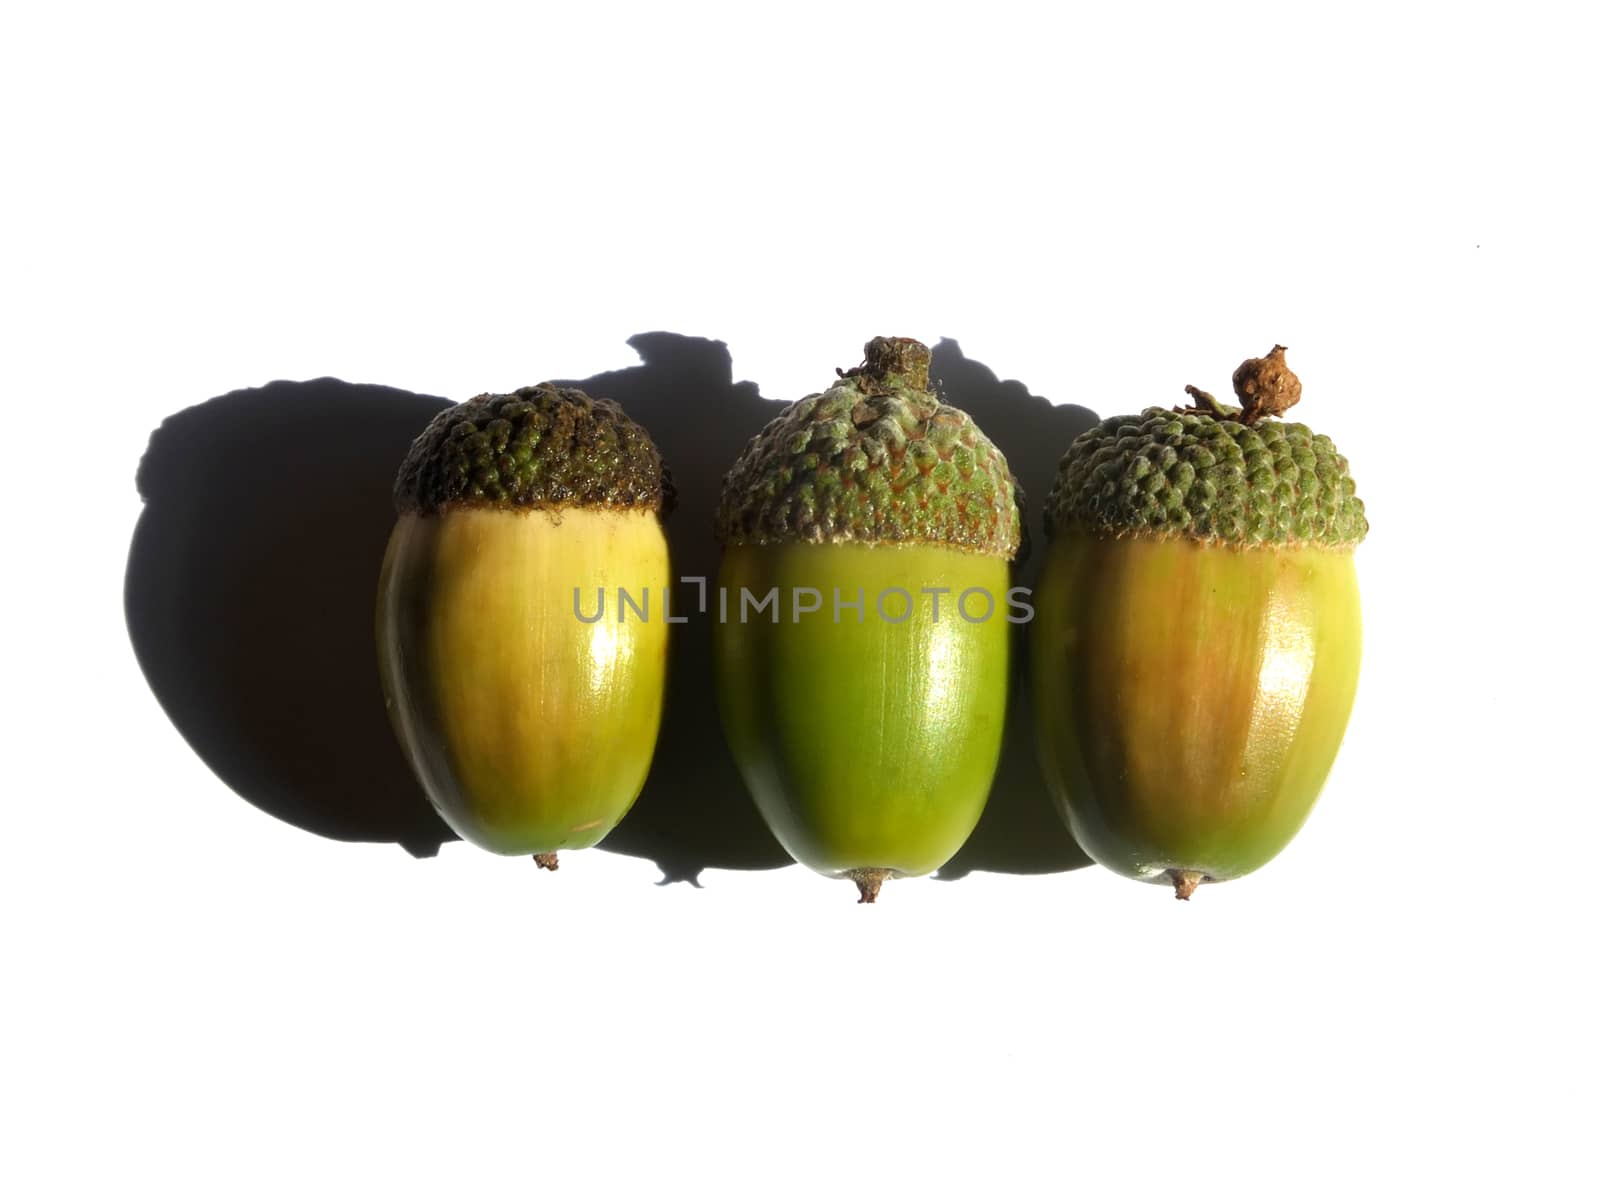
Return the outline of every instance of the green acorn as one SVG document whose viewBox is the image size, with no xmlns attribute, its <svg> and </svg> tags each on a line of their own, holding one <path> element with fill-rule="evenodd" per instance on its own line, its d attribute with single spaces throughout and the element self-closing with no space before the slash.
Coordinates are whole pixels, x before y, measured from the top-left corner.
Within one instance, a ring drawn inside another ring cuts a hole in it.
<svg viewBox="0 0 1600 1200">
<path fill-rule="evenodd" d="M 505 395 L 484 395 L 441 412 L 414 443 L 394 486 L 398 516 L 378 583 L 377 636 L 381 679 L 392 723 L 423 788 L 442 817 L 463 839 L 496 853 L 533 856 L 540 866 L 555 870 L 558 850 L 593 846 L 621 820 L 643 789 L 662 715 L 668 628 L 661 608 L 671 577 L 661 517 L 672 498 L 670 479 L 650 436 L 612 401 L 592 399 L 579 390 L 544 384 Z M 618 589 L 657 610 L 624 613 Z M 599 590 L 616 599 L 615 609 L 604 609 Z"/>
<path fill-rule="evenodd" d="M 885 879 L 930 873 L 951 858 L 971 833 L 983 809 L 999 757 L 1007 694 L 1009 639 L 1006 589 L 1023 534 L 1015 484 L 1003 457 L 965 413 L 941 403 L 928 386 L 928 347 L 908 338 L 876 338 L 866 346 L 866 360 L 825 391 L 791 404 L 753 440 L 726 477 L 718 519 L 722 608 L 713 638 L 719 702 L 726 735 L 743 778 L 766 821 L 791 857 L 826 876 L 851 879 L 869 904 Z"/>
<path fill-rule="evenodd" d="M 1301 387 L 1277 345 L 1267 357 L 1246 361 L 1233 376 L 1240 408 L 1230 408 L 1191 386 L 1196 406 L 1108 418 L 1076 439 L 1063 459 L 1045 513 L 1050 542 L 1036 592 L 1031 667 L 1038 744 L 1049 787 L 1080 845 L 1095 860 L 1128 877 L 1171 884 L 1187 900 L 1199 884 L 1233 879 L 1261 867 L 1284 847 L 1304 823 L 1333 764 L 1353 706 L 1361 653 L 1361 620 L 1353 553 L 1369 526 L 1346 461 L 1326 435 L 1273 419 L 1298 401 Z"/>
</svg>

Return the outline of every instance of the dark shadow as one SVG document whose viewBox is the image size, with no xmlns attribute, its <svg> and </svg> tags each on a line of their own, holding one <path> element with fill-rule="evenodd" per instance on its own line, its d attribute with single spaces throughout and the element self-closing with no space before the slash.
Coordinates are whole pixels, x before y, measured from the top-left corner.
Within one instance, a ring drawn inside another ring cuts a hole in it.
<svg viewBox="0 0 1600 1200">
<path fill-rule="evenodd" d="M 377 674 L 372 624 L 379 567 L 393 521 L 391 483 L 410 443 L 446 401 L 396 390 L 326 379 L 234 392 L 177 413 L 155 430 L 137 476 L 145 506 L 130 549 L 124 601 L 133 646 L 152 689 L 181 733 L 227 786 L 264 811 L 317 834 L 347 841 L 395 841 L 420 857 L 454 836 L 426 803 L 387 724 Z M 704 868 L 767 869 L 790 864 L 749 799 L 722 736 L 710 674 L 712 621 L 693 611 L 699 589 L 680 584 L 674 608 L 692 618 L 675 629 L 669 693 L 655 759 L 642 796 L 602 848 L 655 861 L 667 881 L 696 881 Z M 723 475 L 749 441 L 780 409 L 752 383 L 733 381 L 730 351 L 718 341 L 655 331 L 630 338 L 641 364 L 569 383 L 616 401 L 651 432 L 674 475 L 679 500 L 667 525 L 676 576 L 705 578 L 713 596 L 720 554 L 712 530 Z M 1031 586 L 1042 541 L 1039 513 L 1061 453 L 1095 417 L 1082 407 L 1055 407 L 965 356 L 953 340 L 934 348 L 933 373 L 946 400 L 970 412 L 1004 452 L 1025 490 L 1033 553 L 1017 580 Z M 1086 863 L 1050 804 L 1037 766 L 1020 672 L 1002 759 L 987 811 L 968 845 L 939 874 L 949 880 L 975 870 L 1027 873 L 1067 870 Z"/>
<path fill-rule="evenodd" d="M 1001 381 L 989 367 L 965 356 L 956 340 L 943 339 L 933 347 L 931 374 L 944 401 L 968 412 L 1004 454 L 1024 493 L 1029 553 L 1013 577 L 1016 585 L 1034 587 L 1045 543 L 1042 522 L 1043 504 L 1053 484 L 1059 461 L 1074 438 L 1098 420 L 1093 411 L 1074 405 L 1055 406 L 1016 380 Z M 1028 624 L 1014 626 L 1014 680 L 1001 759 L 985 812 L 968 843 L 936 875 L 943 880 L 957 879 L 974 870 L 1020 874 L 1064 871 L 1088 865 L 1090 860 L 1075 843 L 1049 797 L 1035 752 L 1031 709 L 1026 688 Z"/>
<path fill-rule="evenodd" d="M 235 392 L 174 414 L 153 433 L 136 478 L 145 505 L 131 544 L 123 599 L 133 648 L 156 697 L 197 754 L 231 789 L 262 810 L 312 832 L 344 841 L 395 841 L 421 858 L 454 836 L 428 805 L 389 729 L 377 676 L 373 627 L 378 572 L 395 516 L 390 495 L 397 467 L 415 436 L 447 401 L 391 389 L 324 379 Z"/>
<path fill-rule="evenodd" d="M 695 881 L 705 868 L 764 869 L 790 865 L 791 860 L 770 834 L 744 787 L 722 734 L 711 670 L 712 621 L 698 613 L 699 587 L 679 585 L 674 594 L 674 611 L 691 618 L 674 629 L 667 701 L 652 770 L 639 800 L 601 848 L 653 860 L 663 873 L 663 882 Z M 666 524 L 675 577 L 702 578 L 713 606 L 720 554 L 714 535 L 714 519 L 724 475 L 753 436 L 782 409 L 780 404 L 762 399 L 755 383 L 733 381 L 730 351 L 722 342 L 654 331 L 628 339 L 642 365 L 566 382 L 598 397 L 611 397 L 650 432 L 671 472 L 677 492 L 677 504 Z"/>
</svg>

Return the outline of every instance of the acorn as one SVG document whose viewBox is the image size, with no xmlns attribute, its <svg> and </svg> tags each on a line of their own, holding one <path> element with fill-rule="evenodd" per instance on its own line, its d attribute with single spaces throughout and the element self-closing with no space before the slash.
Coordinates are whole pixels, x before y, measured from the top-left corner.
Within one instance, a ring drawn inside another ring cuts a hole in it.
<svg viewBox="0 0 1600 1200">
<path fill-rule="evenodd" d="M 1003 456 L 964 412 L 941 403 L 928 382 L 930 350 L 910 338 L 876 338 L 866 346 L 865 364 L 840 374 L 832 388 L 790 404 L 752 440 L 726 477 L 716 527 L 723 550 L 714 651 L 719 703 L 727 740 L 748 789 L 775 837 L 793 858 L 823 875 L 855 881 L 861 902 L 872 903 L 885 879 L 931 873 L 951 858 L 971 833 L 984 807 L 998 761 L 1007 700 L 1010 566 L 1023 539 L 1017 488 Z"/>
<path fill-rule="evenodd" d="M 1300 384 L 1277 345 L 1265 358 L 1247 360 L 1235 374 L 1236 409 L 1191 386 L 1194 405 L 1108 418 L 1076 438 L 1063 459 L 1045 511 L 1050 540 L 1036 591 L 1031 666 L 1038 747 L 1050 790 L 1081 847 L 1097 862 L 1134 879 L 1170 883 L 1185 901 L 1200 884 L 1231 880 L 1261 867 L 1283 849 L 1305 822 L 1334 762 L 1355 698 L 1361 651 L 1360 609 L 1353 551 L 1369 529 L 1347 462 L 1327 436 L 1276 418 L 1300 399 Z"/>
<path fill-rule="evenodd" d="M 503 395 L 483 395 L 440 412 L 414 442 L 393 488 L 398 517 L 384 560 L 378 589 L 377 636 L 381 680 L 390 718 L 414 772 L 439 814 L 463 839 L 495 853 L 533 856 L 540 867 L 556 869 L 558 851 L 593 846 L 622 819 L 644 786 L 661 720 L 668 648 L 664 604 L 671 575 L 661 518 L 672 500 L 671 480 L 649 435 L 614 403 L 571 388 L 542 384 Z"/>
</svg>

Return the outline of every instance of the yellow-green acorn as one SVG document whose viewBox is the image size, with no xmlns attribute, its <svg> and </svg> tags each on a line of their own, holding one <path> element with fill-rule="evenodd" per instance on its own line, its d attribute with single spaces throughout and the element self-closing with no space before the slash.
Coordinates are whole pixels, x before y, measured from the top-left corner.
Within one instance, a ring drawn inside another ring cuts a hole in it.
<svg viewBox="0 0 1600 1200">
<path fill-rule="evenodd" d="M 1015 483 L 1002 455 L 965 413 L 940 402 L 930 389 L 928 347 L 907 338 L 877 338 L 867 345 L 864 365 L 842 373 L 832 388 L 789 405 L 752 441 L 725 479 L 717 527 L 724 550 L 714 648 L 720 710 L 730 746 L 751 795 L 780 843 L 796 860 L 827 876 L 854 880 L 863 902 L 873 902 L 884 879 L 930 873 L 951 858 L 969 836 L 982 812 L 998 761 L 1007 697 L 1009 568 L 1023 537 Z"/>
<path fill-rule="evenodd" d="M 643 788 L 660 726 L 667 656 L 666 592 L 671 579 L 661 518 L 671 501 L 671 482 L 650 436 L 613 402 L 543 383 L 505 395 L 483 395 L 441 412 L 414 443 L 394 485 L 398 519 L 382 566 L 376 615 L 380 674 L 392 723 L 420 783 L 445 821 L 464 839 L 496 853 L 533 856 L 540 866 L 555 869 L 557 851 L 594 845 L 620 821 Z"/>
<path fill-rule="evenodd" d="M 1279 347 L 1235 372 L 1236 410 L 1191 387 L 1196 406 L 1108 418 L 1076 439 L 1063 459 L 1045 514 L 1051 537 L 1036 592 L 1031 671 L 1038 744 L 1048 783 L 1080 846 L 1098 862 L 1135 879 L 1169 883 L 1187 900 L 1199 884 L 1233 879 L 1263 866 L 1290 841 L 1307 817 L 1335 760 L 1354 701 L 1361 650 L 1361 623 L 1353 551 L 1369 528 L 1346 461 L 1328 438 L 1300 424 L 1271 420 L 1299 400 L 1300 386 Z"/>
</svg>

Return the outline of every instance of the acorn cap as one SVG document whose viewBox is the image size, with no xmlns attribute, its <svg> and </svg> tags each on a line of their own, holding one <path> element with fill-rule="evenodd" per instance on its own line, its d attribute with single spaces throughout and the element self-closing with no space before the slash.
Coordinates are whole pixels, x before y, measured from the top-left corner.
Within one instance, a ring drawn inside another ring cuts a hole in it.
<svg viewBox="0 0 1600 1200">
<path fill-rule="evenodd" d="M 1366 536 L 1369 526 L 1346 461 L 1329 438 L 1299 424 L 1266 419 L 1299 399 L 1300 383 L 1283 361 L 1283 346 L 1263 359 L 1246 360 L 1233 377 L 1243 407 L 1231 410 L 1192 386 L 1189 390 L 1199 406 L 1185 409 L 1148 408 L 1141 415 L 1109 417 L 1076 438 L 1063 458 L 1044 513 L 1047 531 L 1074 528 L 1102 536 L 1180 537 L 1242 546 L 1299 545 L 1351 548 Z"/>
<path fill-rule="evenodd" d="M 581 390 L 544 383 L 507 394 L 484 394 L 440 412 L 415 441 L 401 467 L 393 492 L 397 512 L 429 514 L 456 507 L 527 509 L 596 508 L 670 510 L 674 494 L 670 477 L 650 436 L 612 400 L 591 398 Z"/>
<path fill-rule="evenodd" d="M 929 388 L 929 348 L 913 339 L 879 337 L 867 344 L 863 365 L 843 372 L 834 387 L 790 404 L 751 441 L 724 480 L 716 533 L 724 546 L 804 543 L 912 544 L 939 545 L 1013 560 L 1023 537 L 1018 488 L 1002 454 L 965 412 L 940 402 Z"/>
</svg>

